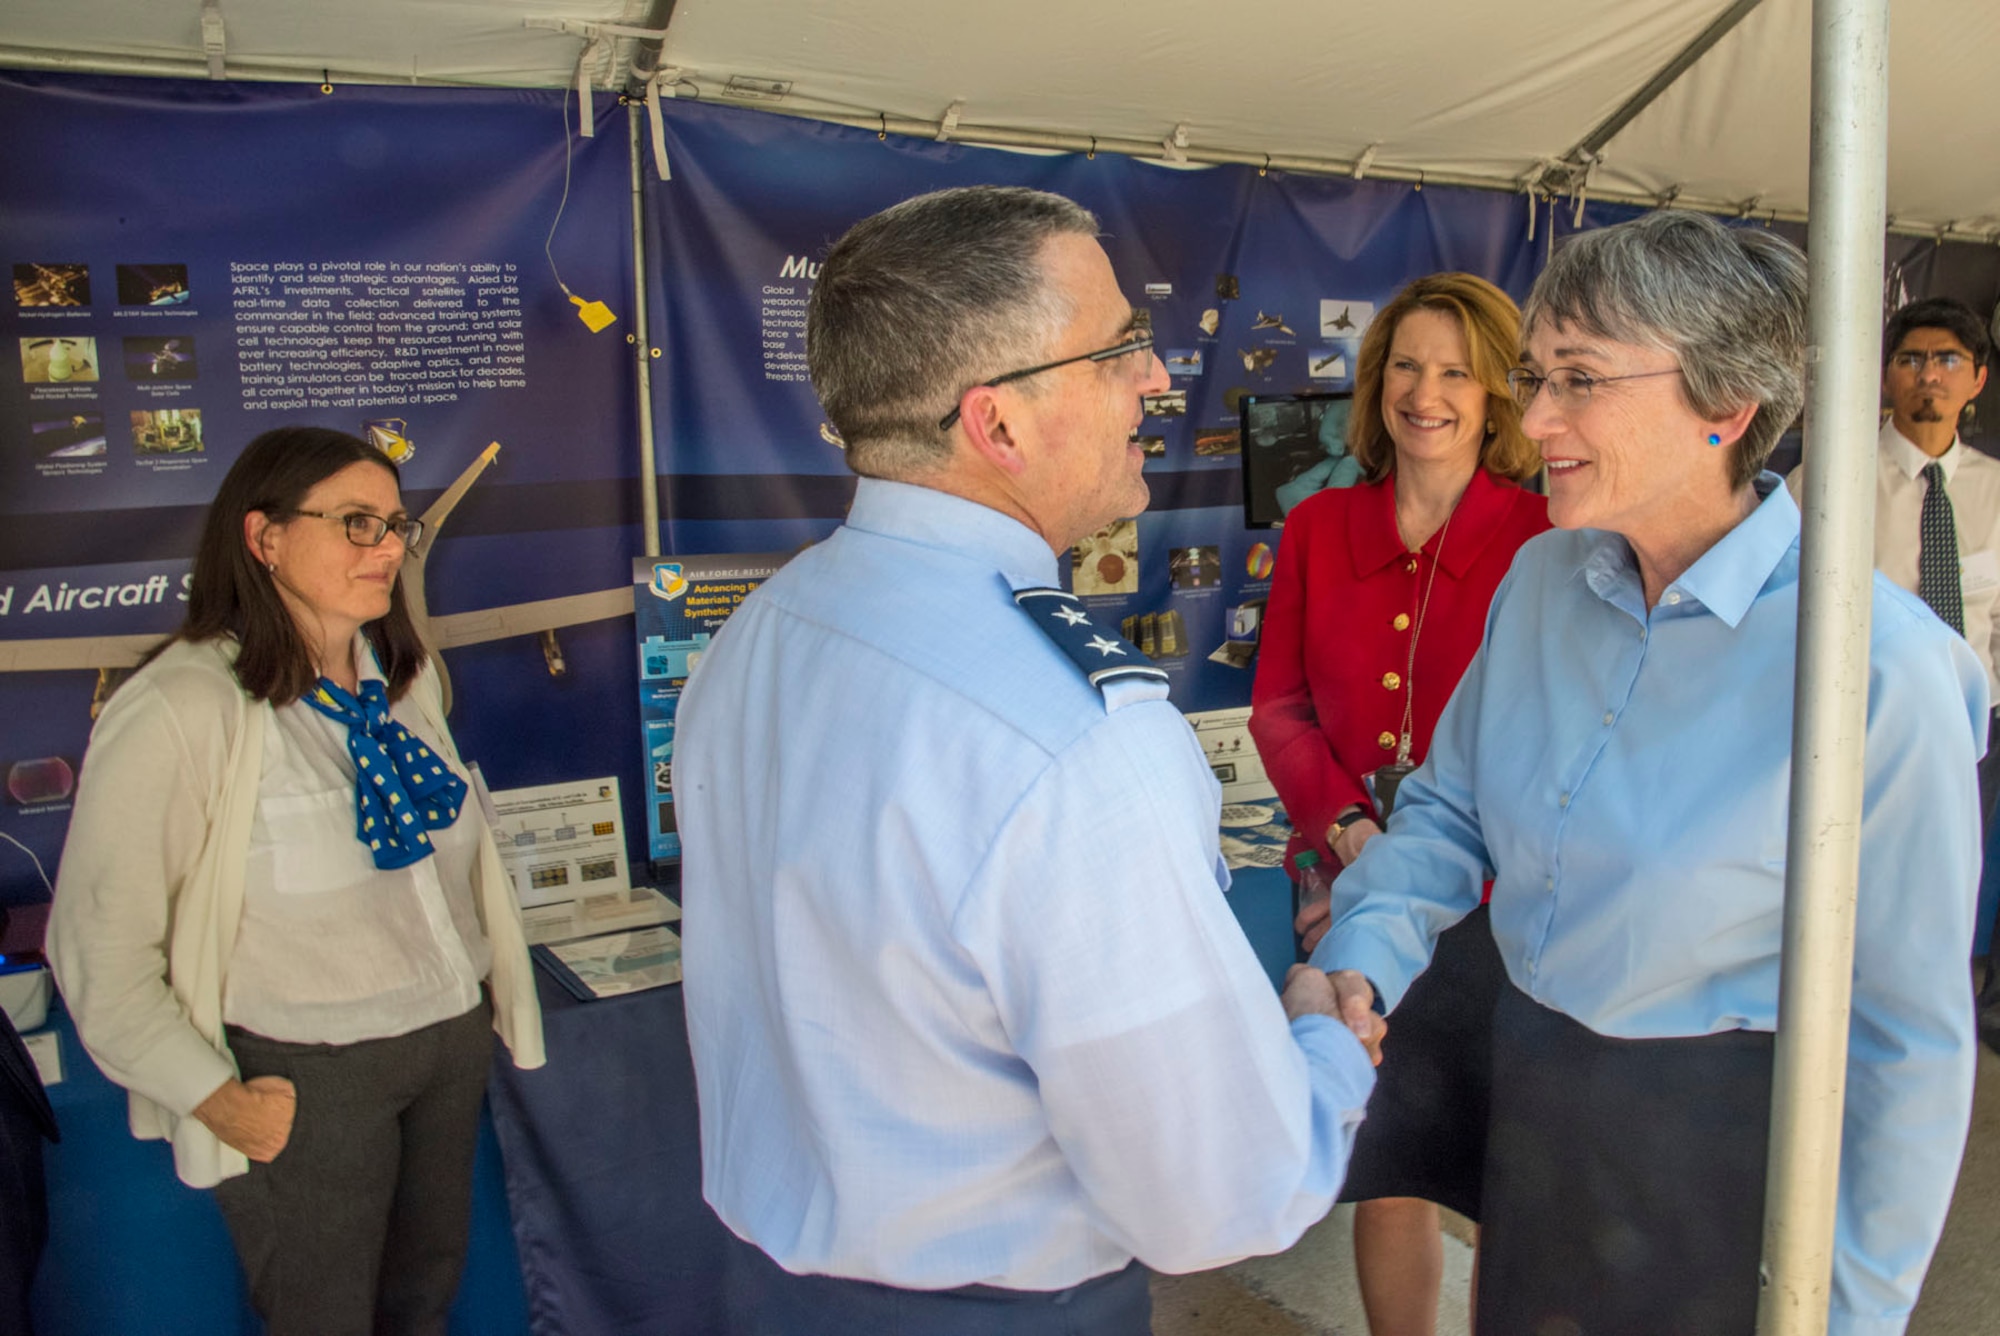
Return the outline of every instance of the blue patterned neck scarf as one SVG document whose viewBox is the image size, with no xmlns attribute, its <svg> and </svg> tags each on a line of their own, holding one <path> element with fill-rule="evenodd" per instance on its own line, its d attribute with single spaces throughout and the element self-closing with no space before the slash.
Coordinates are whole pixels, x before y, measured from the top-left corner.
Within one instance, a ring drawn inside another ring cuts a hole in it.
<svg viewBox="0 0 2000 1336">
<path fill-rule="evenodd" d="M 436 755 L 390 714 L 385 685 L 379 678 L 362 680 L 358 699 L 324 677 L 302 700 L 314 709 L 348 726 L 347 747 L 356 768 L 357 837 L 369 846 L 376 868 L 387 870 L 411 866 L 434 852 L 428 831 L 448 827 L 457 820 L 468 786 Z"/>
</svg>

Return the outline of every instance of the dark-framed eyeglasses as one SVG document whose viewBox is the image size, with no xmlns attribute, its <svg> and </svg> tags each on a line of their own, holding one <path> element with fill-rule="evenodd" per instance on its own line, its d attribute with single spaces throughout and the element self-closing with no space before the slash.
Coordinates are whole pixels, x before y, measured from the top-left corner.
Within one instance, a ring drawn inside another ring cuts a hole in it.
<svg viewBox="0 0 2000 1336">
<path fill-rule="evenodd" d="M 378 547 L 391 531 L 401 540 L 406 551 L 413 554 L 419 549 L 425 530 L 423 520 L 407 517 L 392 520 L 366 512 L 356 512 L 345 514 L 296 510 L 289 513 L 295 516 L 326 519 L 341 522 L 346 538 L 353 545 L 363 547 Z"/>
<path fill-rule="evenodd" d="M 992 388 L 1077 362 L 1103 362 L 1129 354 L 1150 350 L 1154 342 L 1153 334 L 1149 330 L 1132 335 L 1116 345 L 1007 373 L 967 388 Z M 961 410 L 957 405 L 939 421 L 939 431 L 948 431 L 959 419 Z"/>
<path fill-rule="evenodd" d="M 1922 375 L 1928 365 L 1934 366 L 1947 375 L 1972 365 L 1974 360 L 1970 354 L 1954 349 L 1932 350 L 1909 349 L 1896 352 L 1889 359 L 1889 364 L 1894 368 L 1916 375 Z"/>
<path fill-rule="evenodd" d="M 1518 405 L 1526 411 L 1546 384 L 1554 404 L 1561 409 L 1580 409 L 1587 404 L 1596 386 L 1614 382 L 1681 374 L 1680 368 L 1616 376 L 1597 376 L 1572 368 L 1555 368 L 1545 376 L 1520 368 L 1514 368 L 1507 373 L 1507 386 Z"/>
</svg>

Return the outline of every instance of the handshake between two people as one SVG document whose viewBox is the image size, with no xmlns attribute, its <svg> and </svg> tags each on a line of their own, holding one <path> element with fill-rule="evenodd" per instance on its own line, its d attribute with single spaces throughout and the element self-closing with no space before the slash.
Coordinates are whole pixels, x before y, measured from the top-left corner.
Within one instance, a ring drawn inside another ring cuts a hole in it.
<svg viewBox="0 0 2000 1336">
<path fill-rule="evenodd" d="M 1303 963 L 1288 970 L 1281 999 L 1288 1019 L 1310 1014 L 1326 1015 L 1344 1023 L 1362 1044 L 1374 1065 L 1382 1062 L 1382 1044 L 1389 1028 L 1386 1019 L 1374 1011 L 1374 988 L 1358 970 L 1340 970 L 1330 974 Z"/>
</svg>

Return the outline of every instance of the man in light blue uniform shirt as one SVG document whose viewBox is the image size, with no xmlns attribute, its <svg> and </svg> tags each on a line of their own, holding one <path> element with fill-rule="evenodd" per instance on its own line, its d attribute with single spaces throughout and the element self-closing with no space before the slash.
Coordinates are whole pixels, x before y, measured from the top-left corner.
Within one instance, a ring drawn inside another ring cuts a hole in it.
<svg viewBox="0 0 2000 1336">
<path fill-rule="evenodd" d="M 1147 1331 L 1146 1267 L 1187 1271 L 1288 1247 L 1332 1203 L 1373 1077 L 1369 1055 L 1338 1016 L 1326 975 L 1301 967 L 1277 997 L 1225 904 L 1217 782 L 1156 669 L 1059 589 L 1058 553 L 1149 499 L 1136 444 L 1141 395 L 1168 387 L 1145 326 L 1121 295 L 1089 213 L 1052 194 L 981 186 L 920 197 L 856 225 L 827 255 L 810 302 L 807 350 L 815 386 L 861 480 L 845 526 L 791 563 L 732 615 L 693 675 L 679 711 L 674 780 L 684 847 L 685 975 L 708 1201 L 747 1247 L 733 1264 L 732 1301 L 742 1330 L 764 1332 Z"/>
<path fill-rule="evenodd" d="M 1480 904 L 1482 880 L 1492 876 L 1491 927 L 1513 987 L 1499 1007 L 1479 1326 L 1523 1271 L 1545 1269 L 1512 1311 L 1575 1316 L 1570 1277 L 1637 1299 L 1637 1313 L 1562 1327 L 1591 1333 L 1748 1332 L 1754 1306 L 1764 1127 L 1771 1033 L 1777 1026 L 1800 563 L 1800 513 L 1776 474 L 1754 472 L 1797 409 L 1804 314 L 1804 263 L 1779 242 L 1683 215 L 1657 214 L 1571 242 L 1526 304 L 1517 392 L 1552 473 L 1551 531 L 1525 544 L 1491 604 L 1484 643 L 1443 714 L 1426 764 L 1402 784 L 1391 823 L 1335 884 L 1332 927 L 1311 956 L 1341 987 L 1373 985 L 1390 1012 L 1428 962 L 1435 937 Z M 1855 955 L 1830 1328 L 1834 1336 L 1890 1336 L 1902 1332 L 1943 1225 L 1968 1127 L 1974 1052 L 1966 969 L 1981 846 L 1974 764 L 1986 741 L 1988 677 L 1969 647 L 1915 598 L 1875 575 Z M 1528 1164 L 1507 1163 L 1502 1105 L 1540 1078 L 1523 1066 L 1558 1072 L 1540 1110 L 1573 1108 L 1604 1137 L 1595 1162 L 1549 1195 L 1584 1214 L 1584 1180 L 1628 1213 L 1595 1233 L 1611 1242 L 1595 1257 L 1540 1206 L 1504 1241 L 1490 1212 L 1523 1181 L 1560 1179 L 1563 1146 Z M 1645 1193 L 1690 1227 L 1670 1248 L 1729 1236 L 1730 1323 L 1670 1318 L 1685 1274 L 1646 1250 Z M 1738 1096 L 1749 1110 L 1746 1190 L 1705 1182 L 1677 1202 L 1672 1183 L 1626 1192 L 1662 1156 L 1715 1163 L 1703 1118 Z M 1573 1039 L 1574 1071 L 1545 1043 L 1509 1070 L 1509 1030 Z M 1694 1055 L 1688 1089 L 1659 1088 L 1674 1054 Z M 1695 379 L 1724 386 L 1718 407 L 1688 404 Z M 1628 1085 L 1606 1076 L 1609 1064 L 1629 1061 L 1639 1074 Z M 1657 556 L 1676 535 L 1692 535 L 1677 562 Z M 1762 377 L 1780 388 L 1761 400 L 1746 388 Z M 1580 1301 L 1615 1313 L 1618 1296 Z M 1733 1088 L 1710 1071 L 1749 1075 Z"/>
</svg>

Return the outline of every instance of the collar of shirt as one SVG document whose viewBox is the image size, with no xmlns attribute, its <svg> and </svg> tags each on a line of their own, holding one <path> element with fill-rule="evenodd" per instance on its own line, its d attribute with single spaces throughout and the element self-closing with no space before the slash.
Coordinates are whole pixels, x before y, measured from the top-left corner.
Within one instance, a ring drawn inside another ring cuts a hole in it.
<svg viewBox="0 0 2000 1336">
<path fill-rule="evenodd" d="M 357 666 L 358 681 L 381 680 L 387 686 L 385 674 L 379 664 L 371 642 L 362 631 L 356 630 L 354 642 L 354 660 Z"/>
<path fill-rule="evenodd" d="M 850 528 L 965 556 L 997 566 L 1013 588 L 1055 587 L 1060 583 L 1056 556 L 1042 537 L 1018 521 L 990 507 L 929 487 L 871 478 L 861 478 L 845 523 Z"/>
<path fill-rule="evenodd" d="M 1892 417 L 1884 421 L 1878 440 L 1879 450 L 1907 479 L 1914 480 L 1920 478 L 1923 468 L 1934 461 L 1941 464 L 1947 483 L 1953 479 L 1962 453 L 1961 443 L 1956 434 L 1948 449 L 1934 460 L 1920 449 L 1898 430 Z"/>
<path fill-rule="evenodd" d="M 1760 500 L 1756 508 L 1704 554 L 1664 591 L 1662 601 L 1671 605 L 1691 599 L 1734 629 L 1758 597 L 1796 551 L 1800 530 L 1799 512 L 1778 475 L 1765 471 L 1752 482 Z M 1598 597 L 1645 623 L 1648 619 L 1637 562 L 1624 536 L 1607 531 L 1589 531 L 1582 569 L 1584 580 Z"/>
<path fill-rule="evenodd" d="M 1455 579 L 1462 579 L 1501 527 L 1516 500 L 1519 488 L 1477 468 L 1446 525 L 1422 547 Z M 1397 526 L 1393 475 L 1383 481 L 1357 488 L 1357 504 L 1350 510 L 1350 552 L 1357 575 L 1367 576 L 1408 555 L 1409 550 Z"/>
</svg>

